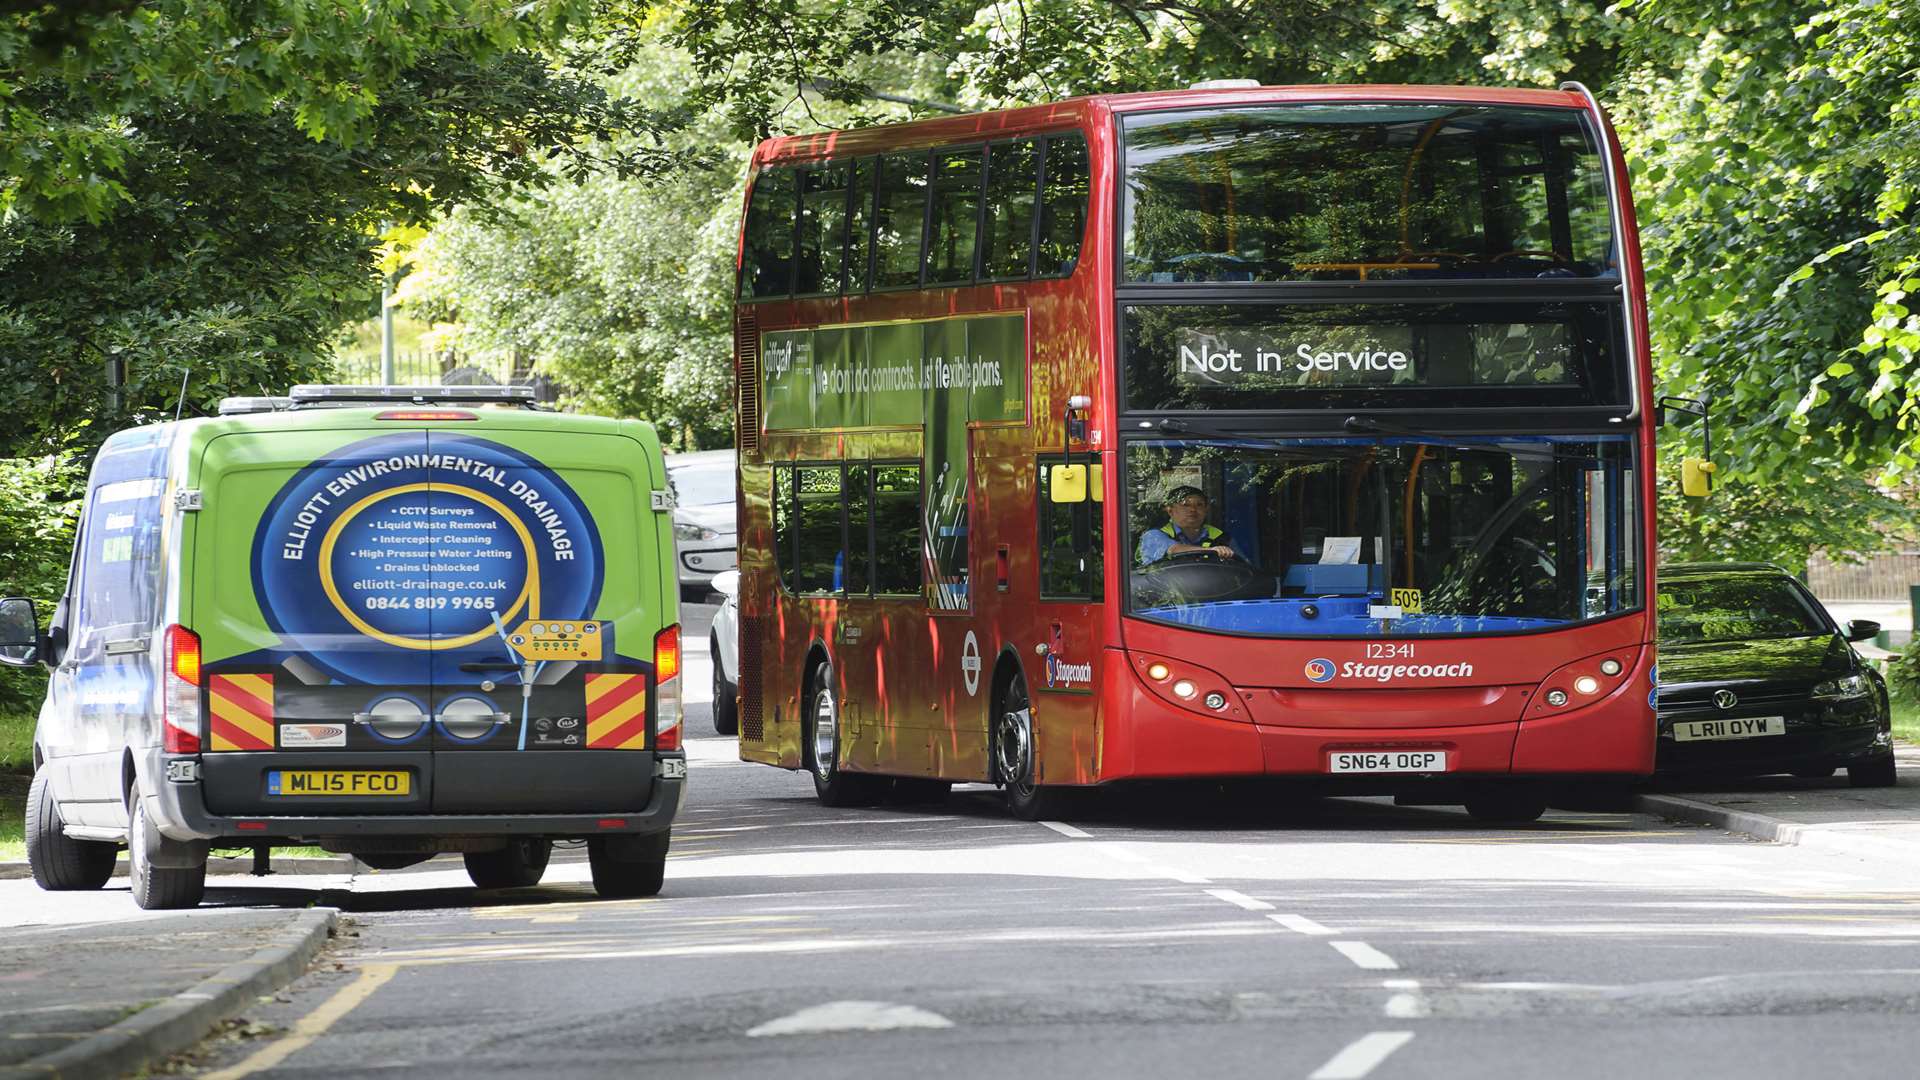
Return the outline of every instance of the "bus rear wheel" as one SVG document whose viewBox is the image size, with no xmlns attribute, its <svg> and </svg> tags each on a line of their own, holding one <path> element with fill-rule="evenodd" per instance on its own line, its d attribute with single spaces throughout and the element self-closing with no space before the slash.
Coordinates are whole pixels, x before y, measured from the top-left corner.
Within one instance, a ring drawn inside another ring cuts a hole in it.
<svg viewBox="0 0 1920 1080">
<path fill-rule="evenodd" d="M 841 768 L 841 717 L 831 664 L 823 661 L 814 670 L 809 682 L 804 755 L 819 801 L 830 808 L 871 805 L 884 795 L 889 785 L 885 778 L 849 773 Z"/>
<path fill-rule="evenodd" d="M 1040 785 L 1035 782 L 1033 725 L 1031 704 L 1023 675 L 1016 673 L 1002 692 L 996 713 L 993 741 L 995 778 L 1002 784 L 1009 812 L 1021 820 L 1035 821 L 1060 817 L 1066 809 L 1067 793 L 1059 788 Z"/>
</svg>

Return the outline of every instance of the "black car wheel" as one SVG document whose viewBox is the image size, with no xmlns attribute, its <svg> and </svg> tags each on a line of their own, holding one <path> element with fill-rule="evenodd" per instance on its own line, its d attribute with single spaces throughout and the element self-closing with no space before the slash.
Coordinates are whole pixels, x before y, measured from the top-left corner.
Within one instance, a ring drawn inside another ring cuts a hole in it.
<svg viewBox="0 0 1920 1080">
<path fill-rule="evenodd" d="M 1891 752 L 1873 759 L 1861 764 L 1848 766 L 1848 777 L 1850 786 L 1857 788 L 1876 788 L 1897 786 L 1898 781 L 1897 776 L 1896 759 Z"/>
<path fill-rule="evenodd" d="M 721 661 L 720 641 L 716 632 L 710 635 L 710 653 L 713 671 L 713 693 L 712 712 L 714 728 L 718 735 L 736 735 L 738 728 L 738 685 L 726 679 Z"/>
</svg>

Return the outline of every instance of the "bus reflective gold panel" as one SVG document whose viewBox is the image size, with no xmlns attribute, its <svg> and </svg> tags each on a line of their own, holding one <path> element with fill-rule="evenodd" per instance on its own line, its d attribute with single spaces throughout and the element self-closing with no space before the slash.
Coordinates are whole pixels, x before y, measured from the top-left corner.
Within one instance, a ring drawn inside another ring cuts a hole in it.
<svg viewBox="0 0 1920 1080">
<path fill-rule="evenodd" d="M 242 675 L 211 675 L 208 682 L 210 710 L 210 751 L 251 751 L 274 749 L 273 703 L 273 676 L 269 674 L 246 674 Z"/>
<path fill-rule="evenodd" d="M 587 674 L 585 691 L 588 735 L 587 747 L 600 749 L 644 749 L 646 742 L 646 677 L 638 674 Z"/>
</svg>

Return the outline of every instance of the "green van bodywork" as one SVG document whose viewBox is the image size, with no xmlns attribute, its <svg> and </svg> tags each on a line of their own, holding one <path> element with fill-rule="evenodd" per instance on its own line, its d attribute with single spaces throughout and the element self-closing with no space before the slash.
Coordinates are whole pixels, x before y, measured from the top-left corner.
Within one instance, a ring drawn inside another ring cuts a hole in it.
<svg viewBox="0 0 1920 1080">
<path fill-rule="evenodd" d="M 680 721 L 677 679 L 656 679 L 656 638 L 668 631 L 676 667 L 678 615 L 670 501 L 657 438 L 649 424 L 524 409 L 422 407 L 313 407 L 176 422 L 118 433 L 103 446 L 90 479 L 67 595 L 55 614 L 43 657 L 54 670 L 36 734 L 36 755 L 67 838 L 126 844 L 140 808 L 152 828 L 146 853 L 156 867 L 194 866 L 209 847 L 317 844 L 390 867 L 449 850 L 482 854 L 518 839 L 594 838 L 596 860 L 622 843 L 659 852 L 684 793 L 684 754 L 656 746 Z M 172 656 L 189 645 L 198 636 L 197 673 Z"/>
</svg>

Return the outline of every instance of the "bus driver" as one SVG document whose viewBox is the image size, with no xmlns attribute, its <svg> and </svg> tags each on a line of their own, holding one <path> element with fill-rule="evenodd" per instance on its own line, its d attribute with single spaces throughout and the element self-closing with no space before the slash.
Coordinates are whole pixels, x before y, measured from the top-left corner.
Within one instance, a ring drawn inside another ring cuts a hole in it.
<svg viewBox="0 0 1920 1080">
<path fill-rule="evenodd" d="M 1186 484 L 1175 488 L 1168 494 L 1166 506 L 1169 522 L 1157 528 L 1144 531 L 1139 541 L 1137 561 L 1140 566 L 1148 566 L 1168 556 L 1192 553 L 1207 553 L 1226 559 L 1246 559 L 1226 538 L 1224 531 L 1206 522 L 1210 502 L 1201 489 Z"/>
</svg>

